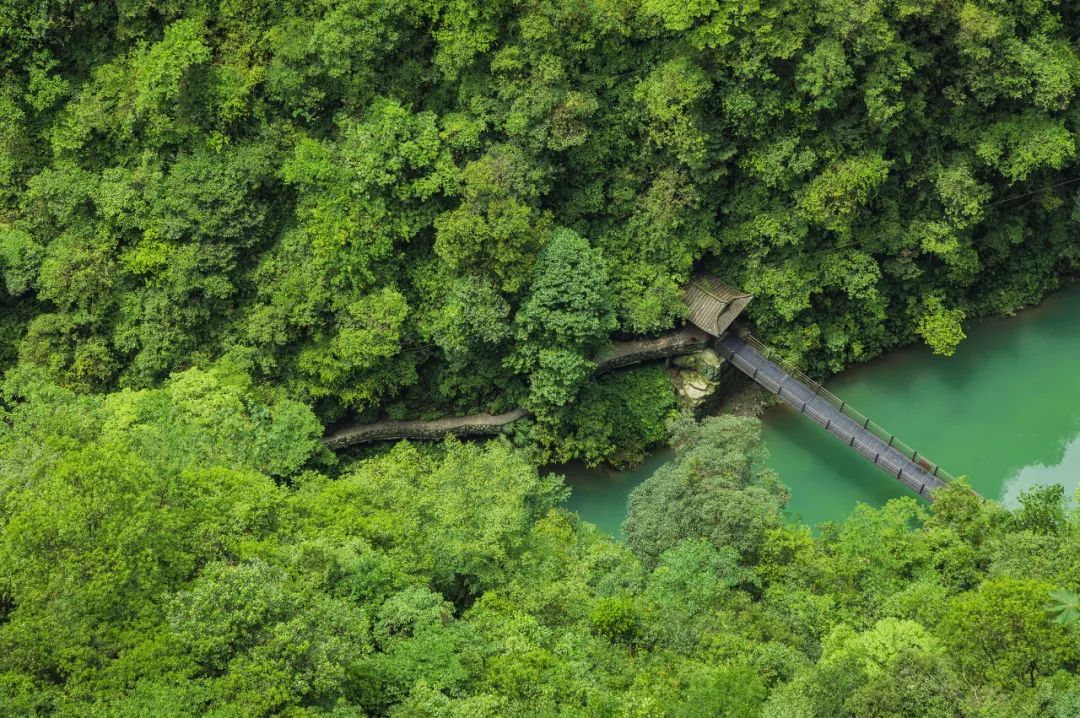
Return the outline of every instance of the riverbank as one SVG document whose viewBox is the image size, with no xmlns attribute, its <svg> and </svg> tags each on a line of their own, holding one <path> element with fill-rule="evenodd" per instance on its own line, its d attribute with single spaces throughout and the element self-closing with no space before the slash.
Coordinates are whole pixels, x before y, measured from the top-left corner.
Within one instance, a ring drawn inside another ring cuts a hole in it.
<svg viewBox="0 0 1080 718">
<path fill-rule="evenodd" d="M 1080 357 L 1080 289 L 1074 285 L 1047 298 L 1043 303 L 1010 316 L 977 319 L 965 326 L 968 336 L 953 358 L 935 356 L 924 346 L 903 347 L 828 380 L 828 388 L 955 474 L 966 474 L 976 490 L 988 497 L 1014 504 L 1023 490 L 1038 483 L 1061 483 L 1071 496 L 1080 478 L 1080 373 L 1075 372 L 1076 357 Z M 859 501 L 878 506 L 891 498 L 913 495 L 796 413 L 780 406 L 766 393 L 753 386 L 734 387 L 720 410 L 762 416 L 770 466 L 791 489 L 790 516 L 810 524 L 845 518 Z M 565 473 L 574 490 L 568 505 L 606 530 L 615 532 L 625 512 L 625 496 L 663 462 L 652 458 L 665 455 L 662 448 L 644 465 L 627 472 L 595 471 L 570 466 Z"/>
</svg>

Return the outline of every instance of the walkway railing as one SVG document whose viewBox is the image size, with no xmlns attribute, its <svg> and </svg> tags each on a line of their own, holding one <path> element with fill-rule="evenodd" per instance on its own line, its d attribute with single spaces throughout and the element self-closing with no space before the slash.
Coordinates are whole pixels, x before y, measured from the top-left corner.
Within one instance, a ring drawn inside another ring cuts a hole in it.
<svg viewBox="0 0 1080 718">
<path fill-rule="evenodd" d="M 812 379 L 795 366 L 781 357 L 773 350 L 747 332 L 743 332 L 738 335 L 744 342 L 813 390 L 816 395 L 834 407 L 843 414 L 857 422 L 866 430 L 873 434 L 933 476 L 950 482 L 956 478 L 936 463 L 906 444 L 889 431 L 877 424 L 846 402 L 827 390 L 818 382 Z"/>
</svg>

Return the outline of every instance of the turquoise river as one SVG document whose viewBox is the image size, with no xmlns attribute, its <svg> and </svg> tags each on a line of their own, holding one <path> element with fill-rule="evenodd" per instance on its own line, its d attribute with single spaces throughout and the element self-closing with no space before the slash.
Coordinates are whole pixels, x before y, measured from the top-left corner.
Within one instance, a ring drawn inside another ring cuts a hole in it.
<svg viewBox="0 0 1080 718">
<path fill-rule="evenodd" d="M 1072 497 L 1080 482 L 1080 288 L 1074 287 L 1049 297 L 1043 304 L 1008 317 L 973 321 L 964 326 L 968 336 L 953 357 L 934 356 L 923 346 L 901 349 L 866 364 L 854 367 L 826 382 L 829 389 L 954 474 L 967 476 L 973 487 L 983 495 L 1013 504 L 1021 491 L 1035 484 L 1060 483 Z M 859 501 L 876 506 L 907 493 L 903 487 L 796 412 L 781 406 L 766 412 L 764 432 L 770 458 L 768 463 L 791 489 L 790 516 L 812 524 L 844 518 Z M 630 491 L 670 458 L 670 451 L 661 448 L 634 470 L 620 472 L 569 465 L 561 468 L 573 489 L 568 507 L 608 531 L 618 535 Z"/>
</svg>

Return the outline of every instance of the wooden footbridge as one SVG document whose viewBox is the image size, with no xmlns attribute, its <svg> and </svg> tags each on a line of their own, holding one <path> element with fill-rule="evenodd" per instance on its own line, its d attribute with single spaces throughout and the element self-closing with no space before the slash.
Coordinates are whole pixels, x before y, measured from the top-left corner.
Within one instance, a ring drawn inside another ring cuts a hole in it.
<svg viewBox="0 0 1080 718">
<path fill-rule="evenodd" d="M 718 337 L 714 347 L 728 362 L 785 403 L 825 429 L 852 449 L 910 489 L 931 500 L 933 491 L 946 485 L 953 477 L 938 465 L 926 458 L 791 365 L 785 362 L 746 332 L 741 336 L 731 330 L 732 323 L 751 298 L 707 276 L 698 276 L 690 283 L 685 295 L 691 323 Z"/>
</svg>

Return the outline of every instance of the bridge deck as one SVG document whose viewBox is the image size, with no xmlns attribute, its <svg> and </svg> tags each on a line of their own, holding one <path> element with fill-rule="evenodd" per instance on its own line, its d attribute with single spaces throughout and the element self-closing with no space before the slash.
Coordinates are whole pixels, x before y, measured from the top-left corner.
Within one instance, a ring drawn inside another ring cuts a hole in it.
<svg viewBox="0 0 1080 718">
<path fill-rule="evenodd" d="M 929 499 L 933 490 L 947 485 L 937 469 L 927 470 L 915 460 L 867 428 L 869 421 L 861 423 L 853 419 L 820 395 L 820 390 L 812 389 L 734 334 L 729 332 L 717 341 L 717 349 L 731 364 L 792 407 L 823 427 L 858 453 L 909 488 Z"/>
</svg>

